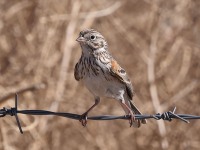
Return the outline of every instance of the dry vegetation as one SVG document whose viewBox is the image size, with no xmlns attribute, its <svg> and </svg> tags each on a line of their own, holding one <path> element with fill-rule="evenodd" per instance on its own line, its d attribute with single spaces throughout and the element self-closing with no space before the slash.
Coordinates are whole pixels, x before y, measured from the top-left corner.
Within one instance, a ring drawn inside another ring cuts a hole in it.
<svg viewBox="0 0 200 150">
<path fill-rule="evenodd" d="M 136 94 L 135 101 L 138 107 L 147 115 L 170 110 L 177 105 L 177 112 L 200 115 L 199 107 L 200 101 L 200 0 L 142 0 L 122 1 L 70 0 L 31 0 L 0 0 L 0 108 L 7 106 L 13 106 L 13 92 L 28 88 L 25 92 L 21 92 L 19 109 L 40 109 L 69 112 L 81 114 L 93 103 L 93 98 L 84 86 L 75 81 L 73 74 L 73 69 L 81 54 L 80 46 L 74 41 L 82 28 L 94 28 L 105 36 L 109 44 L 109 49 L 114 56 L 127 71 L 135 86 Z M 199 121 L 195 120 L 188 124 L 179 121 L 167 122 L 151 120 L 139 129 L 129 128 L 128 121 L 121 120 L 109 121 L 90 121 L 85 129 L 78 121 L 56 117 L 19 115 L 25 132 L 22 136 L 18 131 L 14 118 L 9 117 L 1 118 L 0 125 L 0 149 L 11 150 L 31 149 L 36 150 L 47 149 L 88 149 L 121 150 L 136 149 L 140 150 L 153 149 L 190 149 L 194 150 L 200 148 Z M 123 115 L 123 111 L 116 101 L 104 99 L 96 109 L 90 115 L 112 114 Z"/>
</svg>

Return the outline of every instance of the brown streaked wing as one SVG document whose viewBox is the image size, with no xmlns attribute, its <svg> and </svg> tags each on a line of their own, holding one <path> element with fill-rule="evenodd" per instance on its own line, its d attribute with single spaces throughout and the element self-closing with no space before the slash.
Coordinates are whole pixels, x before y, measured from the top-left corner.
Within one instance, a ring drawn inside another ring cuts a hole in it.
<svg viewBox="0 0 200 150">
<path fill-rule="evenodd" d="M 131 101 L 133 96 L 134 96 L 133 87 L 131 82 L 124 69 L 120 67 L 120 66 L 114 59 L 112 60 L 111 61 L 111 74 L 121 81 L 121 82 L 125 84 L 127 93 L 130 99 Z"/>
</svg>

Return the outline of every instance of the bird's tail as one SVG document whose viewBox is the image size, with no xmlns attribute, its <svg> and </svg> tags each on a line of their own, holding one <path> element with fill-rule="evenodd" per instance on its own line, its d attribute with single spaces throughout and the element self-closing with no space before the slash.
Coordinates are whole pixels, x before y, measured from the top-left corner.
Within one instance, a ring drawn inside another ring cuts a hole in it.
<svg viewBox="0 0 200 150">
<path fill-rule="evenodd" d="M 142 115 L 142 114 L 136 106 L 130 101 L 129 102 L 129 103 L 133 112 L 135 113 L 133 114 L 138 114 Z M 139 119 L 137 120 L 141 123 L 138 124 L 143 123 L 141 124 L 146 124 L 147 122 L 147 120 L 145 119 Z M 138 128 L 140 126 L 139 124 Z"/>
</svg>

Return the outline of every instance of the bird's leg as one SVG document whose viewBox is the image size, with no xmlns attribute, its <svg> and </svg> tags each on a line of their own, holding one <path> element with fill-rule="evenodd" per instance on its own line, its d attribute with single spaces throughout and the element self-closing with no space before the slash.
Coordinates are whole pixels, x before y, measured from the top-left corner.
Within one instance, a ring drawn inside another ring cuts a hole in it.
<svg viewBox="0 0 200 150">
<path fill-rule="evenodd" d="M 132 126 L 134 121 L 135 121 L 135 117 L 132 110 L 128 107 L 124 101 L 122 99 L 121 104 L 121 105 L 127 109 L 128 111 L 129 116 L 130 114 L 129 124 L 130 122 L 130 128 Z"/>
<path fill-rule="evenodd" d="M 95 104 L 90 107 L 86 112 L 82 114 L 79 121 L 81 122 L 84 127 L 86 126 L 87 122 L 87 116 L 90 111 L 96 106 L 99 104 L 100 100 L 100 98 L 99 97 L 95 97 Z"/>
</svg>

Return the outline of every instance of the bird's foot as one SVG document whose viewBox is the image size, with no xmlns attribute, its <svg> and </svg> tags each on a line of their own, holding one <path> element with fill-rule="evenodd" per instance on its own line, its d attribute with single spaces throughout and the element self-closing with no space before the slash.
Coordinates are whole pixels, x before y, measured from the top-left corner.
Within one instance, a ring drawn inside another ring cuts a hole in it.
<svg viewBox="0 0 200 150">
<path fill-rule="evenodd" d="M 136 120 L 134 115 L 131 111 L 129 114 L 130 118 L 129 119 L 130 128 L 133 124 L 133 122 L 137 121 Z"/>
<path fill-rule="evenodd" d="M 80 117 L 79 121 L 81 122 L 82 126 L 86 127 L 87 121 L 87 116 L 88 114 L 87 113 L 83 113 Z"/>
</svg>

